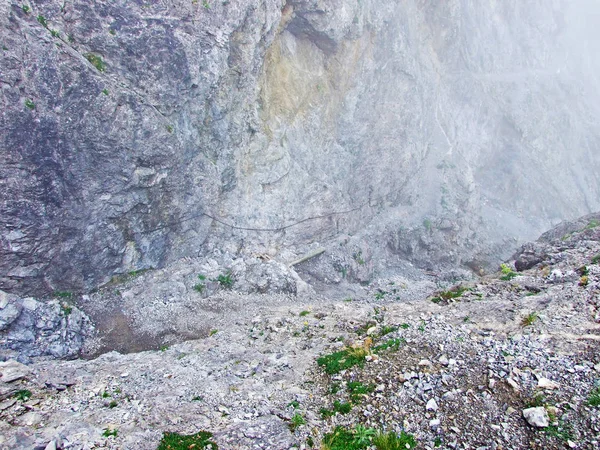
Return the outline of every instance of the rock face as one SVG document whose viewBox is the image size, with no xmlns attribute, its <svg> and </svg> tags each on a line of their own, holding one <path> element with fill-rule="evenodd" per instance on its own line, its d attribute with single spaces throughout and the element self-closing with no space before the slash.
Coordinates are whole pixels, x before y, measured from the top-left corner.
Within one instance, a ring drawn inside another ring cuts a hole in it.
<svg viewBox="0 0 600 450">
<path fill-rule="evenodd" d="M 0 121 L 0 289 L 22 293 L 90 289 L 128 271 L 161 267 L 184 256 L 194 256 L 230 244 L 238 254 L 301 252 L 309 242 L 328 240 L 344 233 L 358 235 L 371 249 L 379 269 L 405 258 L 424 268 L 464 264 L 477 269 L 508 255 L 507 243 L 532 238 L 551 223 L 600 209 L 600 188 L 595 177 L 600 168 L 597 89 L 591 81 L 599 68 L 589 37 L 597 28 L 590 18 L 599 5 L 533 2 L 449 1 L 334 0 L 186 1 L 155 2 L 34 0 L 23 6 L 5 1 L 0 7 L 2 46 L 0 65 L 2 113 Z"/>
<path fill-rule="evenodd" d="M 47 303 L 38 301 L 33 298 L 22 298 L 0 291 L 0 359 L 4 360 L 7 357 L 15 357 L 27 362 L 31 356 L 52 356 L 58 358 L 72 358 L 78 356 L 83 346 L 85 338 L 92 335 L 93 327 L 87 316 L 69 302 L 65 301 L 61 302 L 55 300 Z"/>
</svg>

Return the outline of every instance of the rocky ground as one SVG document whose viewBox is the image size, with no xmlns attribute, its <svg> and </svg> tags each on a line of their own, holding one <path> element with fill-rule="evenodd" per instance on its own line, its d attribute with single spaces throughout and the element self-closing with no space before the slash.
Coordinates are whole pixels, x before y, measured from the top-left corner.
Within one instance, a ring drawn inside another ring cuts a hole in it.
<svg viewBox="0 0 600 450">
<path fill-rule="evenodd" d="M 338 425 L 356 434 L 357 426 L 408 433 L 416 438 L 417 448 L 466 449 L 597 449 L 600 445 L 600 228 L 597 218 L 587 219 L 523 247 L 499 273 L 461 284 L 444 286 L 433 276 L 412 286 L 403 278 L 387 277 L 355 290 L 353 297 L 333 301 L 311 292 L 270 294 L 238 293 L 215 286 L 197 302 L 216 306 L 202 338 L 178 343 L 155 350 L 124 354 L 113 351 L 92 359 L 60 360 L 35 356 L 0 363 L 0 448 L 14 449 L 99 448 L 126 449 L 156 449 L 165 431 L 191 435 L 203 429 L 214 434 L 211 439 L 222 449 L 260 449 L 321 448 L 325 437 Z M 119 288 L 123 291 L 140 290 L 146 281 L 141 278 Z M 192 323 L 199 310 L 190 309 L 185 324 Z"/>
</svg>

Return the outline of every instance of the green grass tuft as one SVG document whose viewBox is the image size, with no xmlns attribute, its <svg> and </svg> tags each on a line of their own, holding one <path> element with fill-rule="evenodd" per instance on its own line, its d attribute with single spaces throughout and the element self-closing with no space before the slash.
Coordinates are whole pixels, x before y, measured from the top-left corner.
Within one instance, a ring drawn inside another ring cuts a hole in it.
<svg viewBox="0 0 600 450">
<path fill-rule="evenodd" d="M 395 338 L 387 340 L 383 343 L 373 347 L 373 353 L 378 353 L 387 350 L 398 351 L 401 345 L 405 344 L 406 340 L 403 338 Z"/>
<path fill-rule="evenodd" d="M 378 450 L 404 450 L 411 449 L 416 447 L 416 441 L 414 437 L 408 433 L 402 432 L 398 435 L 391 431 L 387 433 L 379 432 L 373 439 L 373 443 Z"/>
<path fill-rule="evenodd" d="M 304 418 L 300 413 L 296 413 L 291 419 L 288 425 L 290 431 L 294 432 L 296 429 L 302 425 L 306 424 L 306 422 Z"/>
<path fill-rule="evenodd" d="M 588 406 L 600 407 L 600 387 L 598 387 L 591 391 L 588 397 L 587 402 Z"/>
<path fill-rule="evenodd" d="M 84 55 L 89 62 L 100 72 L 104 72 L 106 68 L 106 63 L 102 60 L 101 56 L 93 54 L 94 53 L 87 53 Z"/>
<path fill-rule="evenodd" d="M 32 396 L 32 392 L 26 389 L 22 389 L 24 390 L 19 390 L 15 393 L 13 397 L 21 401 L 26 401 Z"/>
<path fill-rule="evenodd" d="M 318 358 L 317 362 L 319 366 L 323 366 L 326 373 L 331 375 L 350 368 L 356 365 L 363 367 L 365 363 L 365 357 L 367 353 L 364 349 L 363 352 L 357 351 L 362 349 L 354 349 L 348 348 L 329 355 L 325 355 Z"/>
<path fill-rule="evenodd" d="M 509 266 L 505 264 L 501 264 L 500 268 L 503 275 L 499 278 L 504 281 L 508 281 L 516 277 L 518 274 L 512 270 Z"/>
<path fill-rule="evenodd" d="M 116 428 L 114 429 L 105 428 L 102 434 L 103 437 L 112 437 L 110 436 L 116 437 L 118 433 L 118 431 Z"/>
<path fill-rule="evenodd" d="M 182 435 L 175 433 L 165 432 L 156 450 L 187 450 L 191 449 L 198 450 L 217 450 L 218 448 L 217 444 L 210 440 L 212 433 L 203 431 L 190 435 Z"/>
</svg>

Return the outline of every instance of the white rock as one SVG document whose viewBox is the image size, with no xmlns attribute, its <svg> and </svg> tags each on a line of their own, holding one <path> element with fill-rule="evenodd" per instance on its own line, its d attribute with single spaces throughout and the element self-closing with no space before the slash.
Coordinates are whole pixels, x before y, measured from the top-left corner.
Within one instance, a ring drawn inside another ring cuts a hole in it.
<svg viewBox="0 0 600 450">
<path fill-rule="evenodd" d="M 516 391 L 520 391 L 520 387 L 518 383 L 511 378 L 510 377 L 505 381 Z"/>
<path fill-rule="evenodd" d="M 556 389 L 559 387 L 558 383 L 554 382 L 547 378 L 543 378 L 543 377 L 538 380 L 538 387 L 545 389 Z"/>
<path fill-rule="evenodd" d="M 549 423 L 549 417 L 547 412 L 544 407 L 533 407 L 522 410 L 523 415 L 527 422 L 531 425 L 539 428 L 543 428 L 548 427 Z"/>
<path fill-rule="evenodd" d="M 426 410 L 431 411 L 436 411 L 438 410 L 438 406 L 436 401 L 433 398 L 428 401 L 426 406 Z"/>
<path fill-rule="evenodd" d="M 30 369 L 25 365 L 13 360 L 10 360 L 5 362 L 0 362 L 0 372 L 1 376 L 0 378 L 3 382 L 8 383 L 21 379 L 25 377 L 30 373 Z"/>
<path fill-rule="evenodd" d="M 430 421 L 429 424 L 432 429 L 436 429 L 439 428 L 440 424 L 441 424 L 440 419 L 434 419 Z"/>
<path fill-rule="evenodd" d="M 373 326 L 368 329 L 366 334 L 369 336 L 373 335 L 374 334 L 378 331 L 378 327 L 377 326 Z"/>
<path fill-rule="evenodd" d="M 444 366 L 448 366 L 449 365 L 449 361 L 446 355 L 442 355 L 438 360 L 440 364 Z"/>
<path fill-rule="evenodd" d="M 45 448 L 45 450 L 57 450 L 56 443 L 53 439 L 50 443 L 49 442 Z"/>
</svg>

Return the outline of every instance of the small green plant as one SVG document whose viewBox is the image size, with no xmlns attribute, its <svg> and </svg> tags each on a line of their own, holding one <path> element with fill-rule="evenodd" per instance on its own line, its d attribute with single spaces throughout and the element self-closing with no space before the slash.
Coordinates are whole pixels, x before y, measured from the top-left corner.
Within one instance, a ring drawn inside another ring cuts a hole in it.
<svg viewBox="0 0 600 450">
<path fill-rule="evenodd" d="M 326 373 L 332 375 L 357 365 L 361 367 L 365 365 L 365 357 L 368 353 L 365 349 L 359 348 L 358 349 L 352 348 L 348 348 L 329 355 L 325 355 L 318 358 L 317 362 L 319 366 L 323 366 Z"/>
<path fill-rule="evenodd" d="M 118 432 L 118 431 L 115 427 L 114 429 L 106 428 L 105 428 L 102 434 L 102 436 L 107 438 L 112 436 L 115 437 L 117 436 Z"/>
<path fill-rule="evenodd" d="M 193 286 L 193 289 L 201 294 L 204 292 L 206 285 L 202 283 L 198 283 Z"/>
<path fill-rule="evenodd" d="M 192 401 L 202 401 L 203 399 L 203 397 L 199 395 L 197 395 L 192 398 Z"/>
<path fill-rule="evenodd" d="M 592 229 L 597 227 L 600 226 L 600 221 L 596 219 L 592 219 L 588 224 L 585 229 Z"/>
<path fill-rule="evenodd" d="M 330 433 L 324 435 L 322 450 L 359 450 L 366 449 L 369 444 L 357 444 L 355 440 L 355 435 L 353 431 L 340 426 L 338 426 Z"/>
<path fill-rule="evenodd" d="M 390 339 L 374 347 L 373 348 L 373 352 L 376 353 L 387 350 L 398 351 L 401 345 L 407 342 L 404 338 L 393 338 L 395 339 Z"/>
<path fill-rule="evenodd" d="M 501 264 L 500 268 L 503 275 L 499 278 L 504 281 L 508 281 L 516 277 L 517 273 L 512 270 L 509 266 L 505 264 Z"/>
<path fill-rule="evenodd" d="M 110 34 L 114 36 L 115 34 L 116 36 L 116 30 L 112 28 L 110 28 L 109 31 Z"/>
<path fill-rule="evenodd" d="M 60 35 L 58 31 L 56 30 L 50 30 L 51 35 L 56 38 L 58 38 Z"/>
<path fill-rule="evenodd" d="M 360 424 L 357 424 L 354 429 L 354 440 L 355 444 L 361 446 L 370 444 L 372 439 L 377 435 L 375 428 L 368 428 Z"/>
<path fill-rule="evenodd" d="M 61 310 L 63 314 L 65 317 L 70 315 L 72 313 L 73 307 L 67 303 L 61 303 Z"/>
<path fill-rule="evenodd" d="M 362 252 L 360 249 L 359 251 L 353 254 L 353 259 L 360 265 L 364 265 L 365 263 L 365 261 L 362 256 Z"/>
<path fill-rule="evenodd" d="M 579 281 L 579 286 L 584 287 L 586 287 L 587 286 L 589 282 L 589 278 L 588 275 L 585 275 L 581 277 Z"/>
<path fill-rule="evenodd" d="M 102 398 L 106 398 L 110 397 L 110 394 L 106 391 L 104 391 L 101 396 Z"/>
<path fill-rule="evenodd" d="M 46 28 L 48 27 L 47 22 L 47 21 L 44 16 L 40 15 L 37 16 L 37 21 L 43 26 Z"/>
<path fill-rule="evenodd" d="M 342 386 L 341 383 L 337 382 L 335 382 L 330 385 L 329 392 L 331 395 L 335 395 L 336 394 L 340 391 Z"/>
<path fill-rule="evenodd" d="M 287 404 L 288 407 L 294 407 L 292 408 L 296 409 L 298 408 L 300 404 L 297 400 L 294 400 Z"/>
<path fill-rule="evenodd" d="M 435 436 L 437 437 L 434 440 L 434 447 L 440 447 L 442 444 L 442 440 L 439 436 Z"/>
<path fill-rule="evenodd" d="M 169 349 L 169 345 L 165 344 L 164 344 L 160 346 L 160 351 L 163 352 L 164 352 Z"/>
<path fill-rule="evenodd" d="M 209 336 L 212 336 L 216 334 L 217 332 L 218 334 L 218 330 L 216 329 L 211 329 L 210 333 L 209 331 Z"/>
<path fill-rule="evenodd" d="M 306 424 L 306 422 L 303 416 L 299 413 L 295 413 L 293 417 L 291 418 L 289 423 L 288 426 L 290 430 L 290 431 L 294 432 L 296 429 L 302 425 Z"/>
<path fill-rule="evenodd" d="M 377 300 L 381 300 L 385 298 L 385 294 L 386 295 L 389 293 L 380 289 L 379 288 L 375 294 L 375 299 Z"/>
<path fill-rule="evenodd" d="M 353 403 L 358 404 L 363 398 L 363 397 L 374 391 L 375 385 L 371 384 L 365 385 L 360 382 L 354 381 L 348 381 L 347 384 L 347 389 L 351 399 Z"/>
<path fill-rule="evenodd" d="M 387 433 L 379 432 L 373 439 L 373 443 L 378 450 L 404 450 L 416 448 L 416 440 L 411 434 L 405 433 L 403 430 L 399 435 L 391 431 Z"/>
<path fill-rule="evenodd" d="M 304 310 L 299 313 L 300 318 L 301 317 L 302 317 L 306 316 L 310 314 L 310 311 L 306 310 Z"/>
<path fill-rule="evenodd" d="M 551 424 L 546 428 L 544 430 L 546 434 L 552 437 L 556 438 L 565 442 L 569 440 L 573 439 L 573 430 L 571 425 L 561 420 L 559 420 L 557 425 Z"/>
<path fill-rule="evenodd" d="M 594 256 L 591 260 L 591 264 L 599 264 L 600 262 L 600 254 L 598 254 Z"/>
<path fill-rule="evenodd" d="M 165 432 L 156 450 L 187 450 L 191 449 L 200 450 L 218 450 L 218 447 L 216 443 L 210 440 L 212 433 L 203 431 L 190 435 L 181 435 L 177 433 Z"/>
<path fill-rule="evenodd" d="M 534 324 L 539 317 L 537 313 L 536 312 L 532 312 L 526 316 L 522 319 L 522 326 L 530 326 Z"/>
<path fill-rule="evenodd" d="M 56 291 L 53 293 L 53 297 L 58 298 L 69 299 L 73 297 L 73 293 L 72 292 L 64 291 Z"/>
<path fill-rule="evenodd" d="M 102 90 L 102 93 L 107 96 L 109 95 L 109 93 L 108 88 L 107 90 L 106 88 Z"/>
<path fill-rule="evenodd" d="M 35 109 L 35 106 L 34 102 L 30 99 L 26 99 L 25 101 L 25 105 L 28 109 L 33 110 Z"/>
<path fill-rule="evenodd" d="M 118 406 L 118 402 L 116 400 L 112 400 L 109 404 L 108 407 L 112 409 Z"/>
<path fill-rule="evenodd" d="M 210 9 L 210 3 L 209 5 L 208 0 L 203 0 L 202 4 L 205 9 Z"/>
<path fill-rule="evenodd" d="M 19 390 L 15 393 L 13 397 L 21 401 L 26 401 L 32 396 L 32 392 L 26 389 L 22 389 L 24 390 Z"/>
<path fill-rule="evenodd" d="M 230 289 L 233 285 L 234 284 L 234 280 L 232 277 L 231 272 L 227 272 L 226 274 L 222 274 L 217 277 L 214 281 L 217 281 L 221 286 L 222 287 L 226 289 Z"/>
<path fill-rule="evenodd" d="M 333 407 L 334 411 L 339 413 L 342 414 L 347 414 L 351 411 L 352 407 L 351 403 L 345 402 L 343 403 L 337 400 L 334 403 Z"/>
<path fill-rule="evenodd" d="M 589 406 L 600 407 L 600 387 L 598 387 L 593 390 L 590 393 L 587 400 L 587 403 Z"/>
<path fill-rule="evenodd" d="M 384 326 L 381 328 L 380 335 L 380 336 L 384 336 L 390 333 L 394 332 L 398 330 L 398 327 L 390 326 Z"/>
<path fill-rule="evenodd" d="M 403 323 L 399 326 L 403 329 L 407 329 L 410 328 L 410 324 L 406 323 Z"/>
<path fill-rule="evenodd" d="M 30 7 L 27 5 L 23 4 L 22 7 L 23 12 L 26 14 L 28 14 L 30 11 Z"/>
<path fill-rule="evenodd" d="M 105 71 L 106 67 L 106 65 L 101 56 L 93 54 L 94 53 L 86 53 L 84 56 L 98 71 L 103 72 Z"/>
<path fill-rule="evenodd" d="M 166 129 L 168 132 L 169 133 L 173 133 L 174 129 L 175 128 L 171 125 L 167 125 L 166 128 Z"/>
<path fill-rule="evenodd" d="M 437 296 L 431 298 L 430 300 L 434 303 L 439 303 L 443 302 L 447 303 L 451 300 L 461 297 L 465 292 L 469 290 L 469 289 L 459 285 L 454 287 L 447 291 L 439 292 Z"/>
<path fill-rule="evenodd" d="M 430 219 L 424 219 L 423 222 L 423 226 L 427 231 L 431 231 L 432 229 L 432 223 Z"/>
</svg>

